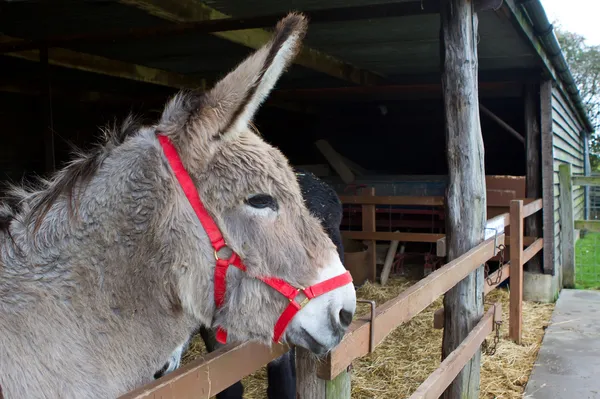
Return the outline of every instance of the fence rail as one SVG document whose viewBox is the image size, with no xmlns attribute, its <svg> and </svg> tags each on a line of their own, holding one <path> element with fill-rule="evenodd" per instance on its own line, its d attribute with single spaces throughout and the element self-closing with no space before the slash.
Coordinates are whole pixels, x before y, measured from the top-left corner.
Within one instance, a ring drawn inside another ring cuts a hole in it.
<svg viewBox="0 0 600 399">
<path fill-rule="evenodd" d="M 393 330 L 411 319 L 433 303 L 438 298 L 476 269 L 497 255 L 499 245 L 509 241 L 512 250 L 509 264 L 502 266 L 502 281 L 511 276 L 510 330 L 512 339 L 519 342 L 521 325 L 523 264 L 543 248 L 543 242 L 541 238 L 523 236 L 523 219 L 543 209 L 541 200 L 512 200 L 510 206 L 511 212 L 488 220 L 488 226 L 494 226 L 495 232 L 476 247 L 432 273 L 403 292 L 397 297 L 377 307 L 374 318 L 363 317 L 354 321 L 342 341 L 315 370 L 316 375 L 307 377 L 332 381 L 349 367 L 353 360 L 366 355 L 385 339 Z M 254 343 L 240 344 L 231 344 L 183 367 L 150 384 L 146 385 L 124 395 L 121 399 L 159 398 L 164 399 L 203 397 L 213 396 L 289 350 L 286 346 L 276 345 L 270 348 Z M 494 324 L 501 316 L 500 305 L 494 305 L 492 309 L 488 310 L 474 329 L 463 342 L 418 389 L 410 398 L 437 398 L 447 387 L 476 352 L 487 335 L 492 332 Z M 349 398 L 349 390 L 343 390 L 342 394 L 331 396 L 329 392 L 325 398 Z M 485 293 L 489 293 L 499 284 L 491 285 L 486 281 Z M 513 225 L 511 235 L 506 237 L 504 228 Z M 307 382 L 298 374 L 298 387 Z M 516 290 L 512 286 L 522 287 Z"/>
</svg>

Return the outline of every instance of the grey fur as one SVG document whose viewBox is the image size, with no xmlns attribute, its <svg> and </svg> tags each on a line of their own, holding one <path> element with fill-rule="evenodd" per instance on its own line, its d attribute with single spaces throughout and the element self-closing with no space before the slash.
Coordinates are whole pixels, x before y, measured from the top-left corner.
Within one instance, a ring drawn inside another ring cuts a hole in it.
<svg viewBox="0 0 600 399">
<path fill-rule="evenodd" d="M 303 17 L 293 13 L 278 24 L 273 40 L 254 54 L 206 94 L 180 93 L 167 105 L 157 126 L 138 127 L 128 121 L 121 130 L 110 130 L 107 141 L 90 154 L 81 156 L 38 189 L 14 189 L 9 203 L 0 206 L 0 382 L 5 398 L 113 398 L 151 380 L 154 373 L 199 324 L 209 326 L 219 324 L 228 329 L 231 339 L 271 342 L 273 325 L 288 302 L 253 276 L 275 275 L 301 287 L 311 284 L 334 246 L 317 221 L 305 208 L 295 176 L 285 157 L 247 128 L 249 120 L 274 83 L 269 62 L 289 65 L 307 25 Z M 206 207 L 220 227 L 230 247 L 244 258 L 248 274 L 233 269 L 229 273 L 225 307 L 215 313 L 212 284 L 214 260 L 210 243 L 173 174 L 155 137 L 158 130 L 173 139 Z M 279 201 L 279 212 L 273 220 L 255 217 L 242 201 L 254 193 L 268 193 Z"/>
</svg>

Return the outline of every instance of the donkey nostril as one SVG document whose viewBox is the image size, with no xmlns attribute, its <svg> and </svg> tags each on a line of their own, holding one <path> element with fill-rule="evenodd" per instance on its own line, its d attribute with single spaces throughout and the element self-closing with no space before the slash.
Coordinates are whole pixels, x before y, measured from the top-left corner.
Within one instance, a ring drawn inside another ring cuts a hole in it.
<svg viewBox="0 0 600 399">
<path fill-rule="evenodd" d="M 353 315 L 353 313 L 344 309 L 341 309 L 339 313 L 339 317 L 340 323 L 343 327 L 348 327 L 352 321 Z"/>
</svg>

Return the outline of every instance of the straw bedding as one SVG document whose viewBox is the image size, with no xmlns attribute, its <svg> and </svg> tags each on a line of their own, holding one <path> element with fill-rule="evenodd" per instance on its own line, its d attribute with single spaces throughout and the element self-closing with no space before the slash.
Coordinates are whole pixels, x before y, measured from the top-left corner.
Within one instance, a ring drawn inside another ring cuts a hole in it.
<svg viewBox="0 0 600 399">
<path fill-rule="evenodd" d="M 354 361 L 352 375 L 352 398 L 368 399 L 399 398 L 407 397 L 439 366 L 441 355 L 442 331 L 433 329 L 433 313 L 442 306 L 442 297 L 409 322 L 396 329 L 377 347 L 375 352 L 370 355 Z M 481 386 L 481 398 L 521 398 L 538 352 L 545 329 L 549 321 L 555 305 L 523 302 L 523 341 L 521 345 L 517 345 L 508 340 L 508 315 L 509 293 L 505 290 L 495 290 L 486 297 L 486 303 L 502 302 L 505 321 L 501 328 L 501 337 L 495 355 L 482 355 Z M 375 284 L 366 284 L 357 291 L 357 298 L 375 300 L 378 305 L 395 297 L 415 282 L 404 279 L 391 279 L 385 287 Z M 266 366 L 242 380 L 246 391 L 244 397 L 250 399 L 266 398 Z M 205 351 L 201 338 L 196 337 L 184 357 L 184 364 L 202 355 Z M 368 305 L 359 304 L 357 317 L 369 313 Z"/>
</svg>

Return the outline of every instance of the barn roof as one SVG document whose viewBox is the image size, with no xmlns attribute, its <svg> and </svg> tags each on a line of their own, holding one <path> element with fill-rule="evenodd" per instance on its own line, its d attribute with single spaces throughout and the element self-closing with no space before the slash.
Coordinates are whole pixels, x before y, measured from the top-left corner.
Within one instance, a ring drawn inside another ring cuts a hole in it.
<svg viewBox="0 0 600 399">
<path fill-rule="evenodd" d="M 238 0 L 159 0 L 82 1 L 62 0 L 51 2 L 5 2 L 0 7 L 1 42 L 15 43 L 16 38 L 31 41 L 77 35 L 100 35 L 131 28 L 150 31 L 184 22 L 236 18 L 239 26 L 262 27 L 260 29 L 205 33 L 199 30 L 191 30 L 175 35 L 149 35 L 132 39 L 120 36 L 114 38 L 65 40 L 49 51 L 49 63 L 115 77 L 135 78 L 135 74 L 144 75 L 143 81 L 172 87 L 199 86 L 216 79 L 231 68 L 263 40 L 273 25 L 272 19 L 261 17 L 285 14 L 290 10 L 308 11 L 312 21 L 305 43 L 310 49 L 281 81 L 280 88 L 326 88 L 367 84 L 411 84 L 439 82 L 440 59 L 439 50 L 439 0 L 379 0 L 376 5 L 370 0 L 262 0 L 258 1 Z M 527 1 L 505 0 L 498 10 L 479 12 L 479 59 L 481 80 L 524 80 L 533 73 L 543 73 L 556 79 L 563 90 L 568 93 L 582 120 L 591 132 L 592 127 L 539 0 Z M 39 60 L 39 54 L 35 48 L 7 54 L 28 60 Z M 26 65 L 20 62 L 7 63 L 16 72 Z M 496 0 L 479 0 L 476 4 L 500 3 Z M 9 51 L 4 43 L 3 52 Z"/>
</svg>

